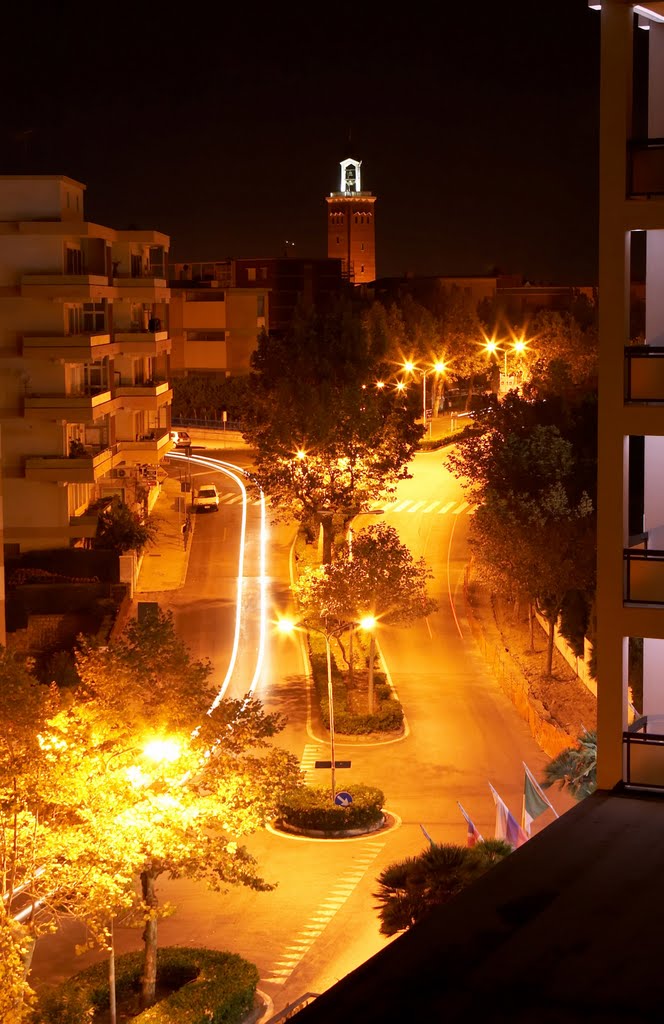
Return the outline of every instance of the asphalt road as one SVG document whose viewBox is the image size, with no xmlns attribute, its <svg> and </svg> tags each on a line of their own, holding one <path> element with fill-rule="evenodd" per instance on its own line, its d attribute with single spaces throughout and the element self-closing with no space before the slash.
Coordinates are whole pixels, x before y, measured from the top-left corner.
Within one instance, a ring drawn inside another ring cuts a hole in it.
<svg viewBox="0 0 664 1024">
<path fill-rule="evenodd" d="M 394 860 L 419 853 L 426 843 L 421 826 L 437 841 L 465 842 L 466 826 L 455 801 L 460 800 L 485 836 L 492 836 L 496 812 L 487 784 L 490 780 L 519 818 L 525 760 L 536 775 L 547 760 L 485 666 L 466 622 L 462 594 L 470 513 L 459 484 L 443 467 L 444 454 L 433 452 L 416 456 L 412 479 L 399 484 L 398 496 L 379 517 L 395 526 L 416 557 L 423 553 L 434 572 L 433 593 L 440 606 L 428 619 L 403 628 L 380 631 L 380 643 L 407 716 L 408 732 L 403 739 L 382 744 L 344 744 L 338 736 L 337 757 L 351 759 L 351 770 L 336 772 L 339 787 L 355 779 L 382 787 L 397 827 L 374 837 L 343 841 L 302 840 L 261 832 L 246 843 L 276 887 L 270 894 L 237 889 L 222 895 L 186 880 L 159 881 L 159 899 L 177 904 L 177 913 L 159 925 L 161 944 L 201 944 L 237 952 L 259 965 L 262 989 L 278 1010 L 307 990 L 321 992 L 387 943 L 379 934 L 372 893 L 378 873 Z M 218 514 L 198 517 L 185 588 L 170 599 L 177 625 L 196 656 L 210 656 L 218 676 L 225 673 L 232 645 L 239 503 L 227 503 Z M 257 691 L 269 711 L 278 710 L 289 718 L 279 741 L 299 757 L 310 778 L 325 786 L 330 772 L 312 769 L 315 758 L 329 756 L 326 738 L 312 722 L 299 644 L 268 631 L 267 655 Z M 38 943 L 33 963 L 35 979 L 63 979 L 96 957 L 74 958 L 73 943 L 82 941 L 80 930 L 74 925 Z M 288 602 L 288 556 L 293 530 L 272 527 L 268 567 L 268 607 L 276 612 Z M 247 527 L 252 536 L 245 575 L 255 582 L 258 566 L 254 519 L 250 514 Z M 251 668 L 256 630 L 250 623 L 245 638 L 246 667 L 239 670 L 238 693 Z M 140 933 L 117 927 L 117 951 L 139 948 Z M 376 521 L 376 515 L 357 519 L 355 529 Z M 255 608 L 255 591 L 247 587 L 248 607 Z M 196 477 L 196 485 L 214 476 Z"/>
</svg>

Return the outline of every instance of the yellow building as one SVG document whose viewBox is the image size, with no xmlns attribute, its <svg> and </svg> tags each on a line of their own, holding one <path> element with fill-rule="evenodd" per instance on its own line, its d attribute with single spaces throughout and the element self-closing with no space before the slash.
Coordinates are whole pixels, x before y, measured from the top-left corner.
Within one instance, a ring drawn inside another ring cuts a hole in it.
<svg viewBox="0 0 664 1024">
<path fill-rule="evenodd" d="M 598 708 L 598 785 L 605 790 L 619 782 L 664 785 L 664 751 L 655 738 L 664 732 L 664 294 L 664 24 L 664 2 L 635 4 L 621 0 L 598 0 L 589 6 L 601 8 L 602 44 L 600 139 L 600 206 L 599 329 L 600 335 L 597 618 Z M 645 346 L 629 347 L 630 289 L 634 252 L 646 245 Z M 647 81 L 647 104 L 639 106 L 635 83 Z M 647 47 L 647 67 L 635 65 L 634 52 L 643 57 Z M 646 30 L 635 48 L 634 31 Z M 627 729 L 634 712 L 640 720 Z"/>
<path fill-rule="evenodd" d="M 96 516 L 86 512 L 94 500 L 117 493 L 129 503 L 156 498 L 159 461 L 171 449 L 168 312 L 167 262 L 169 238 L 155 231 L 118 231 L 88 222 L 84 217 L 84 185 L 62 175 L 42 176 L 0 176 L 0 422 L 5 554 L 68 545 L 95 534 Z"/>
<path fill-rule="evenodd" d="M 173 375 L 201 374 L 218 377 L 243 375 L 249 373 L 251 353 L 255 350 L 258 336 L 268 326 L 268 304 L 269 290 L 265 287 L 231 287 L 231 261 L 219 261 L 205 264 L 187 263 L 175 264 L 171 283 L 170 328 L 172 340 L 171 370 Z"/>
</svg>

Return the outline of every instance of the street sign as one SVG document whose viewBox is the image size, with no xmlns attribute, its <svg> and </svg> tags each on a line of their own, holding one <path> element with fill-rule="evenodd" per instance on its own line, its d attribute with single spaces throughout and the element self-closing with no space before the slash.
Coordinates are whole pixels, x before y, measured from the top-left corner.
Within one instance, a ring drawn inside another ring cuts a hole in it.
<svg viewBox="0 0 664 1024">
<path fill-rule="evenodd" d="M 346 791 L 341 791 L 336 794 L 334 803 L 339 806 L 349 806 L 353 801 L 352 795 Z"/>
<path fill-rule="evenodd" d="M 321 761 L 316 761 L 314 767 L 316 768 L 331 769 L 331 760 L 324 761 L 320 760 Z M 351 768 L 351 761 L 349 760 L 339 761 L 335 760 L 335 768 Z"/>
</svg>

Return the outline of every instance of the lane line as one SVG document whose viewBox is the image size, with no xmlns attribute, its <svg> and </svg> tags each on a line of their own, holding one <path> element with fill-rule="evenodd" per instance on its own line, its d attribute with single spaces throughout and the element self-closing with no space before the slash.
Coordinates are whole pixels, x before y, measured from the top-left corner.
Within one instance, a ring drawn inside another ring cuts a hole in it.
<svg viewBox="0 0 664 1024">
<path fill-rule="evenodd" d="M 453 523 L 448 544 L 447 557 L 447 578 L 448 596 L 452 612 L 458 633 L 461 639 L 463 639 L 463 635 L 457 616 L 451 586 L 451 571 L 450 566 L 452 541 L 457 520 L 456 519 L 452 521 Z"/>
</svg>

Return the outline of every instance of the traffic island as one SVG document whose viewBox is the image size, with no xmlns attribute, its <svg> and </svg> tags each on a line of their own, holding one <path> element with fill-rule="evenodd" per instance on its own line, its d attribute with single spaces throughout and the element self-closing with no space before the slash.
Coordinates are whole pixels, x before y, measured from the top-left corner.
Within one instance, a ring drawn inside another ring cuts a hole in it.
<svg viewBox="0 0 664 1024">
<path fill-rule="evenodd" d="M 393 824 L 392 817 L 383 811 L 384 795 L 378 788 L 357 784 L 337 793 L 333 803 L 329 789 L 303 787 L 290 793 L 280 804 L 274 826 L 275 830 L 291 834 L 316 838 L 327 838 L 331 839 L 348 838 L 377 832 Z"/>
</svg>

